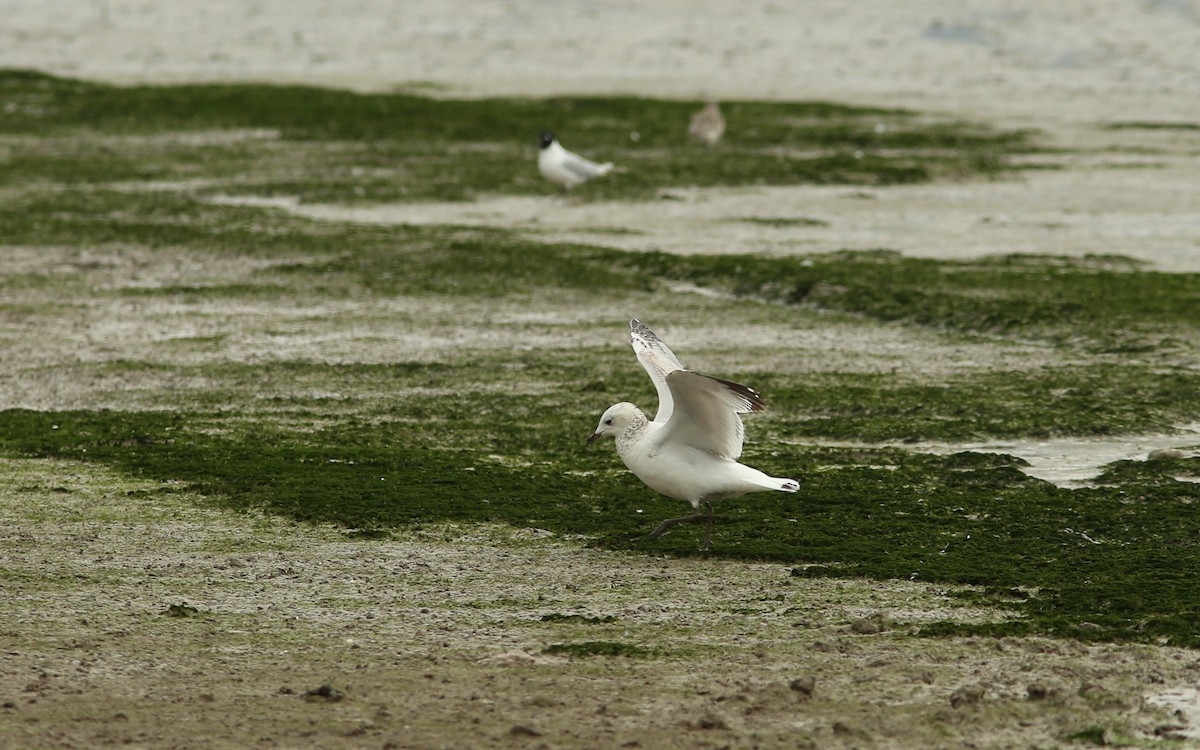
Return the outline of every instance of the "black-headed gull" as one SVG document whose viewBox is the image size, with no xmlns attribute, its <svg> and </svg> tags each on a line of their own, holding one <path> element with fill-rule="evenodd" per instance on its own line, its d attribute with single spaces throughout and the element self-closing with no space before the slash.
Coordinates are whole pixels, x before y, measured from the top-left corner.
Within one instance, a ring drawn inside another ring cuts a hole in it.
<svg viewBox="0 0 1200 750">
<path fill-rule="evenodd" d="M 598 164 L 563 148 L 551 131 L 542 131 L 540 135 L 540 150 L 538 160 L 539 171 L 546 179 L 566 189 L 572 188 L 593 178 L 610 172 L 615 166 L 611 163 Z"/>
<path fill-rule="evenodd" d="M 714 501 L 764 490 L 795 492 L 799 487 L 797 480 L 773 477 L 736 461 L 742 453 L 744 430 L 739 414 L 764 410 L 764 405 L 757 392 L 746 386 L 684 369 L 672 351 L 645 325 L 635 319 L 630 321 L 632 347 L 654 383 L 659 397 L 659 409 L 652 422 L 633 403 L 621 402 L 606 409 L 588 443 L 605 436 L 615 437 L 617 452 L 629 470 L 651 488 L 667 496 L 689 502 L 694 510 L 693 515 L 663 520 L 649 536 L 657 537 L 678 523 L 706 521 L 703 550 L 710 548 Z"/>
<path fill-rule="evenodd" d="M 692 138 L 701 142 L 710 147 L 716 144 L 720 139 L 725 131 L 726 123 L 721 113 L 717 102 L 711 101 L 691 118 L 688 133 Z"/>
</svg>

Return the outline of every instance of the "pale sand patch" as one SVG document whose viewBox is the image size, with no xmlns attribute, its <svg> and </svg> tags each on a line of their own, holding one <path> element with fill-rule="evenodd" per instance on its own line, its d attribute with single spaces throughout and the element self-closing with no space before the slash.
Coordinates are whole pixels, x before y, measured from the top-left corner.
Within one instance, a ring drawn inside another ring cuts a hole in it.
<svg viewBox="0 0 1200 750">
<path fill-rule="evenodd" d="M 575 293 L 532 310 L 525 299 L 457 299 L 432 295 L 310 300 L 290 291 L 284 301 L 271 297 L 207 295 L 204 289 L 233 284 L 271 284 L 273 267 L 303 261 L 304 257 L 213 256 L 188 250 L 129 246 L 107 246 L 91 248 L 10 248 L 4 271 L 51 281 L 13 287 L 6 292 L 7 309 L 0 313 L 0 409 L 166 408 L 171 398 L 197 394 L 215 384 L 200 373 L 185 374 L 147 365 L 192 366 L 299 361 L 350 364 L 457 361 L 471 350 L 506 357 L 517 351 L 571 351 L 606 346 L 636 370 L 625 332 L 628 319 L 637 316 L 656 326 L 693 369 L 739 377 L 769 357 L 773 368 L 803 372 L 901 373 L 933 378 L 983 369 L 1022 370 L 1063 362 L 1060 354 L 1042 345 L 953 340 L 937 333 L 831 315 L 792 316 L 765 314 L 761 322 L 712 326 L 677 317 L 681 299 L 692 296 L 687 290 L 647 293 L 639 309 L 597 298 L 581 306 Z M 596 338 L 592 324 L 612 325 L 610 336 Z M 170 294 L 152 294 L 158 289 L 183 289 Z"/>
<path fill-rule="evenodd" d="M 1164 271 L 1200 272 L 1200 221 L 1197 217 L 1195 195 L 1200 159 L 1176 155 L 1160 166 L 1137 168 L 1092 166 L 1030 172 L 992 181 L 929 184 L 872 189 L 837 186 L 671 189 L 669 200 L 640 202 L 585 202 L 557 197 L 485 197 L 472 202 L 397 204 L 354 206 L 301 203 L 296 199 L 223 196 L 213 199 L 220 204 L 270 206 L 313 219 L 362 223 L 504 227 L 534 238 L 592 244 L 627 250 L 709 254 L 752 253 L 779 255 L 832 252 L 845 249 L 891 249 L 917 258 L 964 259 L 1015 253 L 1068 256 L 1125 255 Z M 783 219 L 783 224 L 771 224 L 753 219 Z"/>
<path fill-rule="evenodd" d="M 1030 465 L 1019 467 L 1027 475 L 1047 481 L 1062 487 L 1077 487 L 1086 485 L 1102 473 L 1103 467 L 1120 460 L 1146 460 L 1157 452 L 1200 446 L 1200 424 L 1180 425 L 1178 434 L 1121 436 L 1109 438 L 1058 438 L 1047 440 L 1015 440 L 952 444 L 919 443 L 903 444 L 906 450 L 943 454 L 965 451 L 1007 454 L 1026 460 Z"/>
<path fill-rule="evenodd" d="M 626 3 L 449 0 L 415 5 L 369 0 L 335 6 L 308 0 L 216 0 L 199 5 L 178 0 L 15 0 L 5 4 L 5 23 L 0 28 L 0 65 L 39 68 L 64 74 L 124 82 L 237 81 L 301 82 L 376 91 L 422 82 L 429 90 L 472 95 L 541 95 L 622 92 L 688 98 L 828 99 L 1047 121 L 1087 121 L 1115 117 L 1195 119 L 1200 95 L 1192 51 L 1200 48 L 1200 10 L 1189 0 L 1102 4 L 1078 0 L 1048 4 L 1031 0 L 923 0 L 900 4 L 877 0 L 848 4 L 834 0 L 790 4 L 756 0 L 733 4 L 717 0 L 668 0 Z"/>
<path fill-rule="evenodd" d="M 1146 699 L 1149 704 L 1169 709 L 1178 720 L 1181 726 L 1175 733 L 1177 737 L 1196 741 L 1200 741 L 1200 688 L 1190 687 L 1150 694 Z"/>
</svg>

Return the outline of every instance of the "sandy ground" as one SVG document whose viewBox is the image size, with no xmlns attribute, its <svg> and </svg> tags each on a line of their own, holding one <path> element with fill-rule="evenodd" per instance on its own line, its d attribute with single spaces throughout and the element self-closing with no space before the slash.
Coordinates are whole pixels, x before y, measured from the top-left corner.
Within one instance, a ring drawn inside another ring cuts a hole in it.
<svg viewBox="0 0 1200 750">
<path fill-rule="evenodd" d="M 445 0 L 437 3 L 363 0 L 332 6 L 316 2 L 216 0 L 201 4 L 139 0 L 8 0 L 0 4 L 0 63 L 116 81 L 271 80 L 377 90 L 426 83 L 449 93 L 543 95 L 553 93 L 631 92 L 680 97 L 827 99 L 1049 121 L 1088 121 L 1118 119 L 1195 120 L 1200 94 L 1194 51 L 1200 47 L 1200 10 L 1194 0 L 1115 2 L 1064 1 L 1049 5 L 1032 0 L 919 0 L 901 5 L 878 0 L 850 4 L 821 0 L 791 5 L 772 1 L 672 0 L 613 3 Z"/>
<path fill-rule="evenodd" d="M 0 747 L 412 747 L 1026 747 L 1099 727 L 1110 738 L 1181 736 L 1187 729 L 1171 700 L 1186 708 L 1200 674 L 1198 654 L 1164 647 L 1094 646 L 1042 639 L 928 640 L 906 637 L 907 628 L 937 618 L 986 619 L 997 614 L 956 607 L 941 587 L 922 584 L 798 579 L 787 566 L 612 555 L 535 529 L 447 528 L 416 530 L 387 542 L 347 542 L 340 531 L 218 511 L 198 497 L 67 461 L 1 461 L 0 468 L 11 482 L 0 488 L 0 540 L 6 552 Z M 652 651 L 650 658 L 569 658 L 545 651 L 555 643 L 628 642 Z M 551 622 L 546 617 L 613 618 L 608 622 Z"/>
<path fill-rule="evenodd" d="M 929 641 L 911 638 L 889 623 L 992 615 L 954 608 L 934 586 L 794 580 L 785 567 L 618 556 L 529 529 L 431 529 L 387 542 L 347 542 L 341 532 L 225 513 L 191 497 L 84 465 L 8 460 L 0 466 L 0 544 L 7 581 L 0 604 L 0 747 L 616 747 L 1050 747 L 1098 726 L 1105 738 L 1196 735 L 1200 656 L 1164 647 L 1086 646 L 1064 641 Z M 1200 270 L 1200 133 L 1193 129 L 1112 130 L 1114 121 L 1200 124 L 1200 6 L 1187 0 L 1024 2 L 745 2 L 358 2 L 0 0 L 0 64 L 110 81 L 295 81 L 374 90 L 404 87 L 450 95 L 632 92 L 668 96 L 811 98 L 911 107 L 1044 131 L 1060 168 L 993 183 L 928 185 L 874 191 L 822 188 L 681 191 L 679 200 L 648 207 L 509 198 L 468 205 L 382 207 L 286 206 L 329 219 L 495 224 L 618 246 L 689 252 L 774 252 L 880 246 L 944 258 L 1008 252 L 1132 254 L 1168 270 Z M 553 643 L 593 639 L 695 649 L 662 659 L 573 659 L 543 653 Z M 83 329 L 125 342 L 106 351 L 117 358 L 153 335 L 112 310 Z M 77 404 L 86 387 L 67 378 L 22 394 L 43 409 Z M 53 351 L 7 352 L 7 373 L 51 362 Z M 815 218 L 828 226 L 774 228 L 738 221 L 748 217 Z M 607 624 L 541 622 L 547 613 L 617 617 Z M 194 261 L 184 256 L 147 268 L 173 278 Z M 181 603 L 197 610 L 188 617 L 167 617 Z"/>
</svg>

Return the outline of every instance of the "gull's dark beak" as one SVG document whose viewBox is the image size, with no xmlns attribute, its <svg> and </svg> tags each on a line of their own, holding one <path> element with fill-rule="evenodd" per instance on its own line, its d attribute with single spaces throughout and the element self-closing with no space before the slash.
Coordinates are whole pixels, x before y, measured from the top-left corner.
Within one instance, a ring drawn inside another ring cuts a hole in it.
<svg viewBox="0 0 1200 750">
<path fill-rule="evenodd" d="M 593 432 L 587 439 L 586 444 L 590 445 L 601 436 L 599 432 Z"/>
</svg>

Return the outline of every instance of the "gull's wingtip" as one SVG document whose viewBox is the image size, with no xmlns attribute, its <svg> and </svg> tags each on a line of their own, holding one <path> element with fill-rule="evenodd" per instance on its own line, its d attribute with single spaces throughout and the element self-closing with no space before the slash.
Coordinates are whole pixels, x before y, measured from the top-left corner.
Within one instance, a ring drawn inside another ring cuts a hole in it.
<svg viewBox="0 0 1200 750">
<path fill-rule="evenodd" d="M 629 325 L 631 330 L 635 330 L 642 325 L 639 319 L 635 318 L 630 318 Z"/>
<path fill-rule="evenodd" d="M 765 411 L 766 405 L 758 391 L 748 386 L 721 378 L 705 375 L 701 376 L 718 383 L 737 396 L 745 401 L 746 412 L 758 412 Z"/>
</svg>

